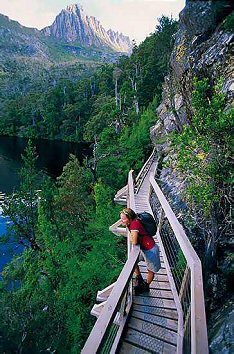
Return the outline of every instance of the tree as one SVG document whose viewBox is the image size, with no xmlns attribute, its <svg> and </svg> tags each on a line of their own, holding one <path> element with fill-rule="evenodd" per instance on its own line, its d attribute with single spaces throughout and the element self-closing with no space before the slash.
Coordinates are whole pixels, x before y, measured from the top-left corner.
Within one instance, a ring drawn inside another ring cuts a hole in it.
<svg viewBox="0 0 234 354">
<path fill-rule="evenodd" d="M 88 221 L 89 217 L 92 213 L 92 200 L 90 194 L 90 177 L 83 167 L 81 167 L 79 161 L 74 155 L 70 155 L 70 159 L 68 163 L 64 167 L 62 175 L 58 179 L 58 194 L 55 201 L 56 205 L 55 206 L 57 213 L 57 217 L 60 222 L 60 227 L 63 232 L 63 238 L 67 238 L 67 233 L 72 229 L 79 230 L 77 229 L 83 230 L 86 222 Z"/>
<path fill-rule="evenodd" d="M 37 157 L 35 148 L 33 145 L 30 139 L 22 157 L 24 165 L 20 172 L 21 182 L 19 190 L 13 193 L 4 201 L 3 208 L 4 214 L 8 216 L 11 219 L 12 223 L 9 229 L 9 234 L 15 236 L 18 241 L 26 247 L 30 247 L 35 250 L 40 250 L 40 246 L 37 244 L 36 237 L 37 219 L 38 211 L 37 207 L 38 203 L 38 194 L 40 173 L 37 171 L 36 164 Z"/>
</svg>

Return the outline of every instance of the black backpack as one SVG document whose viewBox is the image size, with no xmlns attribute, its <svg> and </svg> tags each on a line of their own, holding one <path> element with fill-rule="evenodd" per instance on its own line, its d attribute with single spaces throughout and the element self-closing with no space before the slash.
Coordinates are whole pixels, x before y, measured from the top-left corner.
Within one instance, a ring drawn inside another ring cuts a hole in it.
<svg viewBox="0 0 234 354">
<path fill-rule="evenodd" d="M 137 216 L 138 218 L 141 222 L 146 231 L 150 236 L 154 236 L 155 235 L 157 230 L 157 226 L 155 221 L 153 217 L 150 213 L 143 211 L 145 212 L 138 213 Z"/>
</svg>

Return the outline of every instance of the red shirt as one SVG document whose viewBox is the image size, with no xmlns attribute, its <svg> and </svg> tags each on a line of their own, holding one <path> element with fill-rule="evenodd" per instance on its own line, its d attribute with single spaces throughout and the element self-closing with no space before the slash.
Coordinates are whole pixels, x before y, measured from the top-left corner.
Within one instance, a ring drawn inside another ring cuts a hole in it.
<svg viewBox="0 0 234 354">
<path fill-rule="evenodd" d="M 155 244 L 154 238 L 147 234 L 147 233 L 145 229 L 140 220 L 136 219 L 130 222 L 129 229 L 131 231 L 138 231 L 139 234 L 138 239 L 140 245 L 143 250 L 149 250 L 153 248 Z"/>
</svg>

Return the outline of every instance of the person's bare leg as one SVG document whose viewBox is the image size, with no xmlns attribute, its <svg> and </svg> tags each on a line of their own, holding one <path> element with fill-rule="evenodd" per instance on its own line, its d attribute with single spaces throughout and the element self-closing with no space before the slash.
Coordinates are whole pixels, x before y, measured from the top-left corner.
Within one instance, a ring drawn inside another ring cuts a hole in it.
<svg viewBox="0 0 234 354">
<path fill-rule="evenodd" d="M 154 275 L 155 273 L 149 270 L 148 269 L 147 280 L 148 285 L 149 284 L 153 281 L 154 277 Z"/>
</svg>

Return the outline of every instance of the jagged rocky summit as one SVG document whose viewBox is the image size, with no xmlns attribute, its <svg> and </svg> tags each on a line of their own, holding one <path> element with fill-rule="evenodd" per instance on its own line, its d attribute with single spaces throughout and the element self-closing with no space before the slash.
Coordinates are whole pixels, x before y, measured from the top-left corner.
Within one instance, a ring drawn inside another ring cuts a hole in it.
<svg viewBox="0 0 234 354">
<path fill-rule="evenodd" d="M 67 43 L 78 43 L 83 46 L 87 47 L 110 48 L 116 52 L 131 53 L 132 47 L 132 43 L 129 37 L 123 35 L 122 33 L 116 32 L 110 29 L 106 31 L 99 21 L 95 17 L 87 15 L 84 10 L 83 7 L 77 4 L 73 4 L 62 10 L 55 20 L 52 25 L 45 28 L 41 31 L 44 35 L 58 39 Z"/>
</svg>

